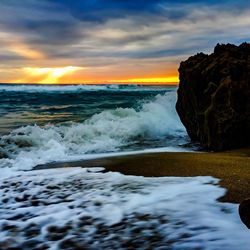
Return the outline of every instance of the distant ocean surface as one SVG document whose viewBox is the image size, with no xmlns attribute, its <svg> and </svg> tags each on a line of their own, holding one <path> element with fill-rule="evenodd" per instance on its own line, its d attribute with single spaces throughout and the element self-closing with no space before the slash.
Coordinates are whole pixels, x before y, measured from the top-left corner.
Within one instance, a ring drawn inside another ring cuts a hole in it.
<svg viewBox="0 0 250 250">
<path fill-rule="evenodd" d="M 162 148 L 166 151 L 182 151 L 187 149 L 188 136 L 175 111 L 176 95 L 177 87 L 169 86 L 110 85 L 66 85 L 62 86 L 56 85 L 0 85 L 0 153 L 8 158 L 0 159 L 0 166 L 5 167 L 22 166 L 23 169 L 30 168 L 38 164 L 62 160 L 71 160 L 83 158 L 90 155 L 128 151 L 149 150 Z"/>
</svg>

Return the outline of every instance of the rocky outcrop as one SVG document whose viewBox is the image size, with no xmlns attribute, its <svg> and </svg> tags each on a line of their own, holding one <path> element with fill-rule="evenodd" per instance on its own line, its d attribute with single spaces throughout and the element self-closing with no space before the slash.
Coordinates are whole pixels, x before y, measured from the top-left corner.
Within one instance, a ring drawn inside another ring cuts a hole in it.
<svg viewBox="0 0 250 250">
<path fill-rule="evenodd" d="M 218 44 L 211 55 L 200 53 L 188 59 L 180 64 L 179 72 L 180 82 L 178 92 L 178 98 L 176 108 L 182 122 L 186 128 L 189 135 L 193 141 L 198 141 L 206 148 L 217 151 L 226 149 L 237 148 L 250 145 L 249 141 L 250 139 L 250 44 L 244 43 L 239 46 L 231 45 L 233 44 L 222 45 Z"/>
<path fill-rule="evenodd" d="M 241 203 L 239 207 L 239 214 L 242 221 L 247 227 L 249 230 L 250 228 L 250 199 L 247 199 L 242 202 Z"/>
</svg>

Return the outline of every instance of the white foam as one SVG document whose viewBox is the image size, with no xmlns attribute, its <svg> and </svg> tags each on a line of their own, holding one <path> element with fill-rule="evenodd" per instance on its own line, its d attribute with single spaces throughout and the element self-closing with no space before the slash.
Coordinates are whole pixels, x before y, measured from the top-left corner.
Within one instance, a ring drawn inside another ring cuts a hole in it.
<svg viewBox="0 0 250 250">
<path fill-rule="evenodd" d="M 19 246 L 32 236 L 24 236 L 31 228 L 32 222 L 39 231 L 33 235 L 33 240 L 48 244 L 51 249 L 58 249 L 61 240 L 49 240 L 53 235 L 53 230 L 49 232 L 48 226 L 54 225 L 58 227 L 69 226 L 62 238 L 75 238 L 77 242 L 88 249 L 107 249 L 111 244 L 114 249 L 126 249 L 121 243 L 128 242 L 135 244 L 139 241 L 141 249 L 150 246 L 154 249 L 196 249 L 218 249 L 233 250 L 238 249 L 247 250 L 249 246 L 249 232 L 240 221 L 237 212 L 237 205 L 221 203 L 215 200 L 226 191 L 215 184 L 219 181 L 211 177 L 195 177 L 189 178 L 173 177 L 151 178 L 125 176 L 118 173 L 99 173 L 102 169 L 98 168 L 92 170 L 77 168 L 73 169 L 58 169 L 27 172 L 22 175 L 3 180 L 0 190 L 0 197 L 9 199 L 0 206 L 0 227 L 13 225 L 17 227 L 14 231 L 15 236 L 13 246 Z M 8 228 L 0 232 L 0 241 L 4 241 L 13 234 Z M 11 219 L 19 214 L 20 219 Z"/>
<path fill-rule="evenodd" d="M 0 91 L 13 92 L 25 92 L 29 93 L 50 92 L 74 92 L 95 91 L 106 91 L 123 92 L 130 91 L 128 92 L 135 91 L 152 91 L 152 92 L 156 91 L 165 90 L 169 88 L 168 86 L 163 86 L 155 88 L 153 88 L 149 86 L 135 85 L 137 84 L 129 85 L 120 85 L 116 84 L 106 85 L 101 84 L 99 85 L 86 85 L 82 84 L 78 85 L 28 85 L 30 84 L 22 85 L 1 85 L 0 83 Z"/>
<path fill-rule="evenodd" d="M 120 108 L 112 110 L 107 110 L 93 116 L 89 119 L 82 123 L 75 123 L 67 126 L 65 125 L 58 126 L 48 125 L 44 127 L 34 126 L 28 126 L 20 128 L 2 137 L 2 141 L 5 145 L 5 149 L 10 155 L 10 159 L 0 159 L 0 167 L 10 167 L 23 170 L 30 169 L 36 165 L 46 163 L 51 161 L 85 159 L 87 155 L 121 151 L 123 146 L 128 146 L 132 144 L 144 142 L 146 140 L 168 140 L 168 136 L 175 137 L 180 139 L 186 136 L 186 132 L 177 115 L 175 109 L 174 104 L 176 100 L 176 93 L 172 93 L 174 92 L 156 96 L 153 101 L 143 104 L 138 110 L 131 108 L 124 109 Z M 166 147 L 163 151 L 182 151 L 177 147 Z M 159 151 L 163 149 L 155 149 Z"/>
</svg>

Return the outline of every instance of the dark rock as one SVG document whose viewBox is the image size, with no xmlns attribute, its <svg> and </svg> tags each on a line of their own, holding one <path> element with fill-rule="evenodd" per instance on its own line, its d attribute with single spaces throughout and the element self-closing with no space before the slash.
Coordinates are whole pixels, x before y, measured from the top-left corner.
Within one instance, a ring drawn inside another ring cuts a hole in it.
<svg viewBox="0 0 250 250">
<path fill-rule="evenodd" d="M 24 195 L 19 197 L 15 197 L 15 201 L 18 202 L 23 202 L 28 200 L 29 196 L 30 195 L 25 194 Z"/>
<path fill-rule="evenodd" d="M 66 225 L 62 227 L 54 226 L 56 225 L 52 225 L 47 228 L 48 233 L 47 235 L 47 239 L 51 241 L 55 241 L 63 239 L 72 228 L 72 226 L 70 225 Z"/>
<path fill-rule="evenodd" d="M 50 225 L 52 226 L 48 226 L 47 231 L 51 233 L 55 233 L 58 232 L 59 227 L 58 227 L 54 225 Z"/>
<path fill-rule="evenodd" d="M 0 159 L 7 158 L 8 158 L 8 154 L 6 153 L 4 149 L 0 148 Z"/>
<path fill-rule="evenodd" d="M 207 55 L 200 53 L 181 63 L 179 70 L 180 83 L 178 91 L 178 99 L 176 108 L 182 122 L 186 128 L 190 138 L 194 141 L 199 141 L 205 148 L 217 151 L 248 146 L 250 139 L 250 44 L 244 43 L 239 46 L 229 44 L 225 45 L 218 44 L 211 55 Z"/>
<path fill-rule="evenodd" d="M 49 185 L 48 184 L 47 189 L 60 189 L 60 187 L 56 185 Z"/>
<path fill-rule="evenodd" d="M 1 250 L 5 250 L 9 249 L 8 250 L 12 248 L 16 248 L 14 246 L 18 243 L 12 238 L 8 238 L 4 240 L 0 240 L 0 248 Z"/>
<path fill-rule="evenodd" d="M 13 216 L 7 219 L 10 220 L 16 221 L 22 219 L 24 216 L 24 214 L 18 214 L 14 216 Z"/>
<path fill-rule="evenodd" d="M 32 223 L 30 224 L 29 224 L 25 230 L 25 233 L 24 233 L 26 237 L 32 238 L 36 237 L 40 235 L 41 231 L 38 225 Z"/>
<path fill-rule="evenodd" d="M 37 249 L 37 245 L 38 246 L 40 242 L 36 240 L 28 240 L 26 241 L 22 244 L 21 250 L 22 249 Z"/>
<path fill-rule="evenodd" d="M 247 227 L 249 230 L 250 228 L 250 199 L 247 199 L 242 202 L 241 203 L 239 207 L 239 214 L 242 221 Z"/>
<path fill-rule="evenodd" d="M 38 199 L 32 199 L 31 202 L 32 206 L 38 206 L 40 202 Z"/>
<path fill-rule="evenodd" d="M 18 232 L 19 230 L 19 229 L 16 225 L 10 224 L 4 224 L 2 227 L 2 231 L 3 231 Z"/>
<path fill-rule="evenodd" d="M 10 200 L 7 198 L 6 198 L 2 199 L 3 204 L 4 203 L 6 203 Z"/>
<path fill-rule="evenodd" d="M 82 239 L 81 241 L 74 239 L 66 239 L 62 241 L 61 241 L 59 245 L 60 249 L 71 249 L 78 250 L 91 249 L 88 246 L 87 247 L 85 243 Z"/>
</svg>

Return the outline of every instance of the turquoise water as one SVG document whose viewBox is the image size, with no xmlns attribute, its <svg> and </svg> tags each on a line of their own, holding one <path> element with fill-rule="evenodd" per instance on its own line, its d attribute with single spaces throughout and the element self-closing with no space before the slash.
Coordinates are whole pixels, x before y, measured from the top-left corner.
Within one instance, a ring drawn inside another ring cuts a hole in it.
<svg viewBox="0 0 250 250">
<path fill-rule="evenodd" d="M 103 111 L 119 108 L 133 108 L 138 109 L 143 102 L 153 99 L 158 94 L 163 94 L 175 90 L 175 87 L 153 87 L 133 86 L 122 85 L 118 86 L 112 85 L 100 85 L 88 86 L 86 85 L 68 86 L 51 85 L 53 86 L 35 85 L 0 85 L 0 133 L 7 133 L 18 127 L 37 124 L 43 126 L 47 124 L 61 124 L 69 121 L 78 122 L 82 122 L 94 115 Z"/>
<path fill-rule="evenodd" d="M 163 86 L 97 85 L 92 86 L 86 85 L 49 86 L 35 85 L 0 85 L 0 131 L 1 135 L 0 144 L 0 151 L 7 159 L 0 161 L 1 166 L 10 166 L 22 163 L 31 166 L 52 161 L 77 159 L 92 154 L 108 153 L 165 148 L 172 151 L 180 151 L 190 146 L 188 136 L 175 111 L 176 95 L 176 87 Z"/>
</svg>

